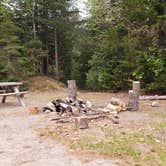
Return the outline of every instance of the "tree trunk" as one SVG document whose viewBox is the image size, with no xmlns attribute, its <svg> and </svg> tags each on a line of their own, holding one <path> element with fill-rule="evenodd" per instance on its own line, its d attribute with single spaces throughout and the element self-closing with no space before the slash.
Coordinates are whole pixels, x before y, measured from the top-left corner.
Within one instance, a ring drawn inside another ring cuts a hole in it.
<svg viewBox="0 0 166 166">
<path fill-rule="evenodd" d="M 58 58 L 59 60 L 58 55 L 58 47 L 57 34 L 57 30 L 55 27 L 54 36 L 54 41 L 55 47 L 54 45 L 55 49 L 55 61 L 56 75 L 56 79 L 59 80 L 59 67 Z"/>
<path fill-rule="evenodd" d="M 132 90 L 139 95 L 140 95 L 140 82 L 138 81 L 134 81 L 132 86 Z"/>
<path fill-rule="evenodd" d="M 36 0 L 33 0 L 33 9 L 32 13 L 33 21 L 33 33 L 35 39 L 36 37 L 36 30 L 35 17 L 35 12 Z"/>
<path fill-rule="evenodd" d="M 129 109 L 132 111 L 137 111 L 139 108 L 139 97 L 138 93 L 134 92 L 136 91 L 130 90 L 129 91 Z"/>
<path fill-rule="evenodd" d="M 77 90 L 76 81 L 74 80 L 68 80 L 68 88 L 69 98 L 73 98 L 75 101 L 77 97 Z"/>
</svg>

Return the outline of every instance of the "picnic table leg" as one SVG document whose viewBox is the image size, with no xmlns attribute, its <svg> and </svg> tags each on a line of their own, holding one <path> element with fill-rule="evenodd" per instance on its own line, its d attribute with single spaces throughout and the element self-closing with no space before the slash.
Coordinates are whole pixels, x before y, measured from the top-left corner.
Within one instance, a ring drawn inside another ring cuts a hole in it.
<svg viewBox="0 0 166 166">
<path fill-rule="evenodd" d="M 5 103 L 6 100 L 6 96 L 3 96 L 2 99 L 2 103 Z"/>
<path fill-rule="evenodd" d="M 7 96 L 3 96 L 2 99 L 2 101 L 0 102 L 5 103 L 6 99 Z M 6 89 L 1 91 L 4 93 L 7 91 L 7 87 L 4 88 Z"/>
<path fill-rule="evenodd" d="M 25 103 L 23 101 L 23 95 L 18 95 L 17 98 L 18 102 L 21 106 L 25 107 Z"/>
<path fill-rule="evenodd" d="M 25 102 L 24 104 L 23 99 L 24 95 L 18 95 L 17 96 L 16 95 L 18 102 L 21 106 L 25 107 Z M 19 92 L 19 86 L 15 86 L 14 89 L 15 92 Z"/>
</svg>

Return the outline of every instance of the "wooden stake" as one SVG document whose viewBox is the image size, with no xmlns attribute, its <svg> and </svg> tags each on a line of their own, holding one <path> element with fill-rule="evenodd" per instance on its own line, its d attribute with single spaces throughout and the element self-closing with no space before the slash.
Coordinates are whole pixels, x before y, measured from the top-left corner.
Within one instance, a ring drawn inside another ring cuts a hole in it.
<svg viewBox="0 0 166 166">
<path fill-rule="evenodd" d="M 77 92 L 76 81 L 74 80 L 68 80 L 68 88 L 69 94 L 69 98 L 73 98 L 75 101 L 77 97 Z"/>
<path fill-rule="evenodd" d="M 137 111 L 139 108 L 139 97 L 138 93 L 132 90 L 129 90 L 129 109 L 132 111 Z"/>
<path fill-rule="evenodd" d="M 140 82 L 138 81 L 134 81 L 132 86 L 132 90 L 139 95 L 140 93 Z"/>
<path fill-rule="evenodd" d="M 88 118 L 86 117 L 77 117 L 76 116 L 75 121 L 76 128 L 81 129 L 85 129 L 89 128 L 88 123 Z"/>
</svg>

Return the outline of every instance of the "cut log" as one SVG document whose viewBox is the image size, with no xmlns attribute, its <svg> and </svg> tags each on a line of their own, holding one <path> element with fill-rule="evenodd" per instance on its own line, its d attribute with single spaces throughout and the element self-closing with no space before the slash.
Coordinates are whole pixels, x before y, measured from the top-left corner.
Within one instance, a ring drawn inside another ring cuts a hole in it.
<svg viewBox="0 0 166 166">
<path fill-rule="evenodd" d="M 123 101 L 121 99 L 112 97 L 111 100 L 111 102 L 110 102 L 112 105 L 121 107 L 119 111 L 118 112 L 127 110 L 127 104 Z"/>
<path fill-rule="evenodd" d="M 132 90 L 139 95 L 140 93 L 140 82 L 138 81 L 134 81 L 132 85 Z"/>
<path fill-rule="evenodd" d="M 110 110 L 110 111 L 117 112 L 117 113 L 121 111 L 122 107 L 121 109 L 121 106 L 110 104 L 108 104 L 106 108 Z"/>
<path fill-rule="evenodd" d="M 129 90 L 129 109 L 132 111 L 137 111 L 139 108 L 139 97 L 138 93 L 132 90 Z"/>
<path fill-rule="evenodd" d="M 77 97 L 77 92 L 76 81 L 74 80 L 68 80 L 68 88 L 69 94 L 69 98 L 73 98 L 75 101 Z"/>
<path fill-rule="evenodd" d="M 156 95 L 154 96 L 140 96 L 139 99 L 142 100 L 166 100 L 166 96 L 160 96 Z"/>
<path fill-rule="evenodd" d="M 85 129 L 89 128 L 88 123 L 88 118 L 84 116 L 85 117 L 77 117 L 75 118 L 75 122 L 76 128 L 81 129 Z"/>
</svg>

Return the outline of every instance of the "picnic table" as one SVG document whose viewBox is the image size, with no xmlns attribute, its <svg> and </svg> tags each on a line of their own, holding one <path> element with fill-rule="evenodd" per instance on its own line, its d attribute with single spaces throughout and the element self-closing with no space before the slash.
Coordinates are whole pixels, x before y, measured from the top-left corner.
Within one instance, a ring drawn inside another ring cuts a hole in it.
<svg viewBox="0 0 166 166">
<path fill-rule="evenodd" d="M 25 105 L 23 101 L 24 94 L 28 93 L 26 92 L 28 91 L 20 91 L 20 89 L 19 89 L 22 84 L 23 86 L 23 83 L 21 82 L 3 82 L 1 83 L 0 84 L 0 95 L 2 98 L 2 103 L 5 103 L 7 96 L 15 96 L 17 98 L 18 102 L 21 106 L 25 107 Z"/>
</svg>

